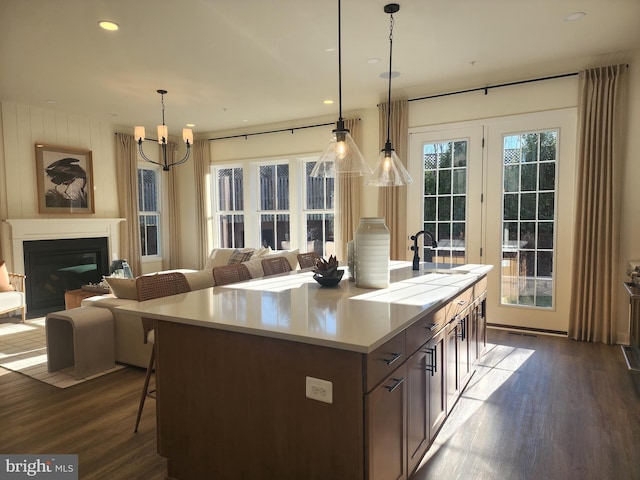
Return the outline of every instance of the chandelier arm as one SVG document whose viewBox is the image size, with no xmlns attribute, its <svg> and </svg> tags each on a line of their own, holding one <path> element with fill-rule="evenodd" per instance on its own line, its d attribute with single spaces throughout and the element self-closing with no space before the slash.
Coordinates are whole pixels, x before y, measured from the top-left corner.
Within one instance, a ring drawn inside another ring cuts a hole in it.
<svg viewBox="0 0 640 480">
<path fill-rule="evenodd" d="M 169 170 L 169 168 L 173 166 L 178 165 L 185 163 L 188 159 L 190 155 L 190 146 L 187 142 L 187 150 L 185 156 L 180 160 L 166 165 L 166 169 L 165 167 L 164 170 Z"/>
<path fill-rule="evenodd" d="M 146 161 L 163 167 L 164 168 L 163 164 L 152 160 L 146 156 L 143 150 L 142 143 L 142 139 L 138 140 L 139 152 L 142 158 Z"/>
</svg>

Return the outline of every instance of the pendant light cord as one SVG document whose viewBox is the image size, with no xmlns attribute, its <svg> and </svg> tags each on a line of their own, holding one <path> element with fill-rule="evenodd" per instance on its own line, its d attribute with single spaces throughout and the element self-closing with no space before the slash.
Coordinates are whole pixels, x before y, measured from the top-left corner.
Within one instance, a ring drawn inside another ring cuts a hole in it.
<svg viewBox="0 0 640 480">
<path fill-rule="evenodd" d="M 390 47 L 389 52 L 389 70 L 388 77 L 389 75 L 388 84 L 388 99 L 387 126 L 387 136 L 386 145 L 390 145 L 390 129 L 391 107 L 391 88 L 392 66 L 392 52 L 393 36 L 393 32 L 394 20 L 392 12 L 390 15 L 390 28 L 389 41 Z"/>
<path fill-rule="evenodd" d="M 339 84 L 339 121 L 341 122 L 343 121 L 342 110 L 342 79 L 341 70 L 342 72 L 341 63 L 341 0 L 338 0 L 338 62 Z"/>
</svg>

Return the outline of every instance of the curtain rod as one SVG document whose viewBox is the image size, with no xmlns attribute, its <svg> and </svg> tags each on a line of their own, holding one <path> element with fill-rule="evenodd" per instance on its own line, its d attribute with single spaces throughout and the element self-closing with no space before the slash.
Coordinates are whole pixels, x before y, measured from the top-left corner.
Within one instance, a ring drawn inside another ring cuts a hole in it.
<svg viewBox="0 0 640 480">
<path fill-rule="evenodd" d="M 505 83 L 474 88 L 433 95 L 410 99 L 408 99 L 408 102 L 431 99 L 448 96 L 473 92 L 480 91 L 484 91 L 485 95 L 487 95 L 489 89 L 511 86 L 536 82 L 567 77 L 579 75 L 579 72 L 574 72 L 570 73 L 562 74 L 538 78 Z"/>
<path fill-rule="evenodd" d="M 228 139 L 239 138 L 243 138 L 247 139 L 249 136 L 253 136 L 267 134 L 286 132 L 291 132 L 292 135 L 295 130 L 299 130 L 334 125 L 335 122 L 331 122 L 327 123 L 318 124 L 303 126 L 287 128 L 280 129 L 260 132 L 234 135 L 207 139 L 208 141 L 212 141 Z"/>
</svg>

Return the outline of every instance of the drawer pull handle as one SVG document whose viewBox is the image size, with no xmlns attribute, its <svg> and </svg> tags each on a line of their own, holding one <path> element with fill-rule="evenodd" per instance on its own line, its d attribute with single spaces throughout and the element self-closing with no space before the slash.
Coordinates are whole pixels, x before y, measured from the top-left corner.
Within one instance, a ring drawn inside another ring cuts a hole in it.
<svg viewBox="0 0 640 480">
<path fill-rule="evenodd" d="M 402 356 L 402 353 L 395 353 L 391 354 L 393 355 L 391 359 L 388 359 L 384 360 L 387 365 L 391 365 L 392 364 Z"/>
<path fill-rule="evenodd" d="M 403 383 L 405 379 L 404 378 L 396 379 L 395 378 L 393 379 L 396 383 L 392 386 L 385 386 L 389 393 L 393 392 L 395 389 Z"/>
<path fill-rule="evenodd" d="M 432 323 L 430 324 L 425 326 L 425 328 L 429 330 L 429 331 L 433 331 L 437 328 L 438 324 L 439 323 Z"/>
</svg>

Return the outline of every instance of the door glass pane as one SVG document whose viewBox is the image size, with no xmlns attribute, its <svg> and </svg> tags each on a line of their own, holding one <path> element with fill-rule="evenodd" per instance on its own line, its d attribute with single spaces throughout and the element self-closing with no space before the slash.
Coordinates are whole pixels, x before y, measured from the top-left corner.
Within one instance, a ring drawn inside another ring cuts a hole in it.
<svg viewBox="0 0 640 480">
<path fill-rule="evenodd" d="M 423 229 L 433 234 L 438 244 L 438 249 L 433 252 L 433 261 L 449 263 L 465 263 L 466 259 L 465 239 L 467 207 L 467 184 L 468 140 L 457 140 L 455 141 L 423 144 L 423 182 L 424 186 L 423 199 Z M 422 261 L 429 256 L 430 242 L 427 237 L 423 250 L 420 255 Z"/>
<path fill-rule="evenodd" d="M 503 232 L 501 282 L 502 289 L 501 304 L 543 308 L 553 308 L 555 207 L 555 199 L 557 144 L 558 132 L 554 130 L 510 135 L 503 136 L 503 217 L 502 228 Z"/>
</svg>

